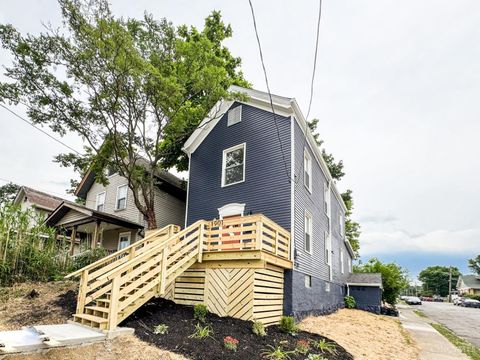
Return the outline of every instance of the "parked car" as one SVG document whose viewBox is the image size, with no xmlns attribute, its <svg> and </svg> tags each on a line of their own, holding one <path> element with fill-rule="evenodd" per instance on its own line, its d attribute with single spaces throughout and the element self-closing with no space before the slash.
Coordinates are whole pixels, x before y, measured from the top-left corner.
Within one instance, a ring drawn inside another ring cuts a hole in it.
<svg viewBox="0 0 480 360">
<path fill-rule="evenodd" d="M 441 296 L 435 295 L 432 300 L 435 302 L 444 302 L 444 300 Z"/>
<path fill-rule="evenodd" d="M 460 306 L 461 304 L 465 299 L 461 297 L 458 297 L 454 299 L 453 302 L 454 305 Z"/>
<path fill-rule="evenodd" d="M 417 297 L 411 296 L 406 299 L 405 302 L 410 305 L 421 305 L 422 303 L 421 299 Z"/>
<path fill-rule="evenodd" d="M 420 296 L 421 301 L 433 301 L 435 300 L 431 297 L 427 296 L 422 296 L 421 298 Z"/>
<path fill-rule="evenodd" d="M 480 301 L 473 299 L 465 299 L 460 305 L 460 306 L 465 307 L 480 308 Z"/>
</svg>

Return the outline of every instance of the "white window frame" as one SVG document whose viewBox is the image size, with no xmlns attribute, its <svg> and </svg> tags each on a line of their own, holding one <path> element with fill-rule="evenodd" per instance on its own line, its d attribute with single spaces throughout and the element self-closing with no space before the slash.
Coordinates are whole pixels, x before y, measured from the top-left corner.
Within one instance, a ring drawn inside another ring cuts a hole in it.
<svg viewBox="0 0 480 360">
<path fill-rule="evenodd" d="M 128 194 L 128 184 L 122 184 L 117 187 L 116 197 L 115 204 L 115 210 L 117 211 L 124 210 L 127 208 Z M 119 192 L 120 188 L 124 188 L 122 187 L 126 187 L 125 200 L 125 207 L 121 208 L 118 207 L 119 196 Z"/>
<path fill-rule="evenodd" d="M 245 182 L 246 174 L 245 175 L 246 161 L 246 144 L 244 141 L 244 143 L 236 145 L 232 147 L 223 150 L 222 159 L 222 174 L 221 185 L 222 187 L 226 187 L 234 185 Z M 226 157 L 227 153 L 236 150 L 240 149 L 243 148 L 243 177 L 241 181 L 233 182 L 235 183 L 225 184 L 226 166 Z"/>
<path fill-rule="evenodd" d="M 324 184 L 324 211 L 328 218 L 330 218 L 330 193 L 328 185 L 325 181 Z"/>
<path fill-rule="evenodd" d="M 340 251 L 340 260 L 341 274 L 344 274 L 344 253 L 342 249 Z"/>
<path fill-rule="evenodd" d="M 328 264 L 326 265 L 331 266 L 331 251 L 329 241 L 329 234 L 326 230 L 324 233 L 324 243 L 325 255 L 324 253 L 325 259 L 325 264 Z"/>
<path fill-rule="evenodd" d="M 345 235 L 345 231 L 344 218 L 343 214 L 340 213 L 339 218 L 339 231 L 341 236 L 344 237 Z"/>
<path fill-rule="evenodd" d="M 313 184 L 312 177 L 312 160 L 311 156 L 308 151 L 306 147 L 304 150 L 304 160 L 303 158 L 304 163 L 304 167 L 303 171 L 304 171 L 303 175 L 304 179 L 304 185 L 311 194 L 312 192 L 312 182 Z M 308 175 L 309 182 L 307 185 L 306 181 L 307 177 L 306 179 L 305 173 L 309 174 Z"/>
<path fill-rule="evenodd" d="M 124 249 L 122 248 L 120 248 L 121 241 L 119 240 L 123 237 L 128 237 L 128 245 L 127 244 L 124 248 L 130 246 L 131 244 L 131 232 L 121 232 L 120 234 L 119 232 L 118 243 L 117 249 L 118 251 L 122 249 Z"/>
<path fill-rule="evenodd" d="M 102 191 L 96 195 L 96 200 L 95 209 L 96 211 L 100 211 L 105 212 L 106 195 L 106 191 Z M 100 195 L 104 195 L 103 204 L 100 205 L 103 205 L 103 209 L 102 210 L 98 210 L 99 202 L 99 197 Z"/>
<path fill-rule="evenodd" d="M 352 260 L 349 256 L 348 258 L 348 267 L 349 273 L 352 273 Z"/>
<path fill-rule="evenodd" d="M 311 275 L 305 275 L 305 287 L 307 288 L 311 288 L 312 286 L 312 279 Z"/>
<path fill-rule="evenodd" d="M 230 109 L 227 114 L 227 127 L 232 126 L 242 121 L 242 105 L 240 105 Z M 238 118 L 234 120 L 234 116 L 238 116 Z"/>
<path fill-rule="evenodd" d="M 312 215 L 309 211 L 305 210 L 304 215 L 304 249 L 308 254 L 312 254 L 313 242 L 313 219 Z M 307 249 L 307 233 L 309 236 L 309 249 Z M 309 225 L 307 229 L 307 226 L 307 219 L 309 219 Z"/>
</svg>

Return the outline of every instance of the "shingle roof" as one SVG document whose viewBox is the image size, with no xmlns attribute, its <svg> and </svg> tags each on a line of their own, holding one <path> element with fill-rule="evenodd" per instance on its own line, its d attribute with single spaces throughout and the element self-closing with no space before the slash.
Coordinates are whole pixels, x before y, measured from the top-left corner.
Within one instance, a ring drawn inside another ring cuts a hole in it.
<svg viewBox="0 0 480 360">
<path fill-rule="evenodd" d="M 373 285 L 371 286 L 377 285 L 381 287 L 382 285 L 382 278 L 380 273 L 353 273 L 348 276 L 346 283 L 350 285 L 360 284 L 365 285 Z"/>
<path fill-rule="evenodd" d="M 465 287 L 476 289 L 480 289 L 480 276 L 476 275 L 461 275 L 460 277 L 465 285 L 467 286 Z"/>
<path fill-rule="evenodd" d="M 29 202 L 30 202 L 36 206 L 47 210 L 52 211 L 60 205 L 65 200 L 56 196 L 51 195 L 25 186 L 23 186 L 23 190 Z"/>
</svg>

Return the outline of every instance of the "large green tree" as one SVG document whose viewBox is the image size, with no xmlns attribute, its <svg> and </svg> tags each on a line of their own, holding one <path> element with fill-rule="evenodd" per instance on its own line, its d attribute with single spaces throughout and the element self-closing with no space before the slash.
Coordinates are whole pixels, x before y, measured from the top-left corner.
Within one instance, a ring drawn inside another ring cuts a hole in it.
<svg viewBox="0 0 480 360">
<path fill-rule="evenodd" d="M 17 194 L 20 189 L 20 186 L 11 182 L 1 186 L 0 187 L 0 206 L 13 201 L 15 198 Z"/>
<path fill-rule="evenodd" d="M 468 267 L 474 272 L 479 275 L 480 275 L 480 255 L 477 255 L 475 258 L 471 259 L 468 260 Z"/>
<path fill-rule="evenodd" d="M 359 239 L 361 234 L 360 229 L 360 224 L 351 218 L 354 204 L 351 190 L 348 190 L 341 195 L 347 209 L 345 219 L 345 236 L 349 241 L 356 255 L 359 256 L 360 243 Z M 342 160 L 336 161 L 332 153 L 327 153 L 325 149 L 321 150 L 322 155 L 333 179 L 339 182 L 345 174 L 343 170 L 344 166 Z M 307 123 L 312 133 L 318 147 L 321 147 L 323 143 L 317 131 L 319 119 L 313 119 Z"/>
<path fill-rule="evenodd" d="M 434 295 L 447 296 L 449 293 L 449 289 L 450 267 L 446 266 L 432 266 L 426 268 L 420 272 L 418 278 L 423 284 L 423 291 L 430 295 Z M 455 289 L 458 278 L 460 275 L 459 269 L 455 267 L 451 267 L 452 275 L 452 289 Z"/>
<path fill-rule="evenodd" d="M 367 263 L 356 265 L 354 268 L 354 272 L 372 273 L 380 273 L 382 276 L 382 286 L 383 284 L 382 300 L 392 305 L 395 305 L 400 294 L 404 289 L 408 288 L 409 285 L 407 272 L 402 267 L 395 263 L 383 263 L 376 258 L 372 258 Z"/>
<path fill-rule="evenodd" d="M 6 81 L 0 84 L 0 102 L 26 106 L 29 118 L 36 124 L 46 125 L 62 136 L 68 132 L 76 134 L 85 141 L 84 154 L 68 153 L 59 155 L 56 160 L 65 166 L 73 166 L 78 172 L 93 171 L 98 182 L 106 183 L 105 168 L 112 168 L 127 178 L 136 206 L 147 220 L 149 228 L 156 228 L 154 206 L 155 170 L 176 166 L 180 171 L 187 168 L 186 158 L 181 149 L 184 142 L 219 99 L 231 96 L 226 90 L 233 84 L 248 86 L 240 70 L 240 59 L 233 56 L 223 42 L 232 35 L 232 28 L 223 22 L 219 12 L 214 12 L 206 18 L 204 26 L 201 30 L 186 25 L 175 27 L 165 19 L 157 20 L 147 14 L 141 19 L 114 17 L 106 0 L 58 0 L 64 21 L 60 29 L 48 28 L 40 35 L 22 34 L 10 25 L 0 24 L 0 44 L 11 56 L 14 64 L 5 70 Z"/>
</svg>

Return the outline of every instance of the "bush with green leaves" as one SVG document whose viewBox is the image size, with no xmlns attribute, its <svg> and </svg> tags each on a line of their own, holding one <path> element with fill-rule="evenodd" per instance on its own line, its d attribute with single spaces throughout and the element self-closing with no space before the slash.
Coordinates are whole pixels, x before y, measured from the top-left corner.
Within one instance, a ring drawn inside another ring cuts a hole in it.
<svg viewBox="0 0 480 360">
<path fill-rule="evenodd" d="M 160 324 L 154 327 L 154 333 L 157 334 L 163 335 L 168 334 L 168 330 L 169 326 L 165 324 Z"/>
<path fill-rule="evenodd" d="M 356 306 L 356 301 L 354 297 L 349 295 L 348 295 L 344 297 L 344 299 L 345 307 L 349 309 L 354 309 Z"/>
<path fill-rule="evenodd" d="M 309 352 L 310 348 L 310 341 L 305 339 L 301 339 L 297 341 L 295 349 L 295 352 L 299 354 L 305 355 Z"/>
<path fill-rule="evenodd" d="M 289 334 L 295 334 L 298 330 L 295 320 L 293 316 L 282 316 L 281 320 L 280 321 L 280 325 L 279 325 L 282 331 Z"/>
<path fill-rule="evenodd" d="M 105 257 L 108 255 L 108 251 L 102 247 L 98 247 L 98 248 L 86 250 L 79 254 L 74 257 L 72 267 L 74 271 L 78 270 L 95 262 L 96 261 Z"/>
<path fill-rule="evenodd" d="M 262 352 L 262 356 L 266 359 L 271 360 L 290 360 L 291 356 L 289 355 L 294 355 L 296 351 L 289 351 L 285 350 L 280 346 L 275 347 L 271 345 L 268 345 L 267 349 L 266 349 Z"/>
<path fill-rule="evenodd" d="M 189 337 L 189 338 L 200 339 L 205 339 L 211 337 L 213 333 L 213 330 L 210 325 L 203 326 L 199 323 L 197 323 L 195 327 L 195 331 Z"/>
<path fill-rule="evenodd" d="M 196 304 L 194 307 L 194 319 L 195 319 L 203 323 L 205 323 L 207 314 L 208 314 L 207 306 L 203 304 Z"/>
<path fill-rule="evenodd" d="M 332 354 L 337 354 L 337 352 L 336 345 L 332 342 L 330 342 L 325 339 L 320 339 L 322 340 L 313 341 L 311 342 L 311 346 L 316 349 L 322 352 L 322 354 L 327 354 L 325 353 Z"/>
<path fill-rule="evenodd" d="M 264 324 L 260 321 L 254 321 L 252 325 L 252 332 L 256 335 L 262 337 L 266 336 L 266 332 Z"/>
<path fill-rule="evenodd" d="M 64 237 L 56 237 L 55 229 L 45 226 L 41 216 L 31 210 L 23 211 L 9 203 L 0 206 L 0 286 L 9 286 L 17 282 L 32 281 L 47 281 L 59 279 L 69 271 L 68 246 Z"/>
</svg>

